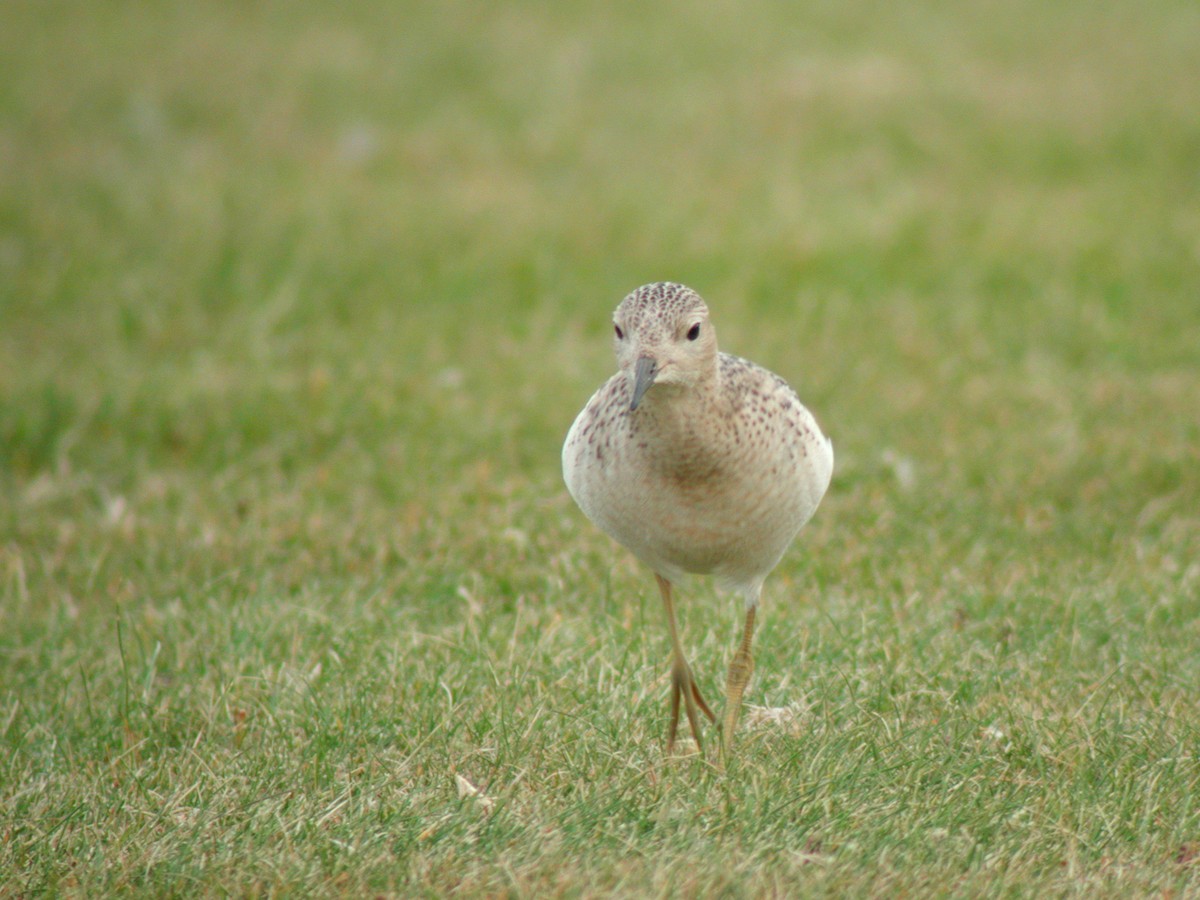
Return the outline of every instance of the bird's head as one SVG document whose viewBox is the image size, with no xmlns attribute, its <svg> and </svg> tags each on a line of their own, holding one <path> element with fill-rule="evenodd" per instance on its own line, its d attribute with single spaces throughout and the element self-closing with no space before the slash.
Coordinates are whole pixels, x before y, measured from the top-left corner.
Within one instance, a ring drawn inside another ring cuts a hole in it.
<svg viewBox="0 0 1200 900">
<path fill-rule="evenodd" d="M 653 283 L 637 289 L 625 298 L 614 313 L 614 342 L 619 368 L 631 382 L 631 409 L 637 409 L 651 386 L 673 386 L 685 388 L 697 385 L 715 373 L 718 352 L 715 332 L 709 320 L 708 308 L 698 294 L 683 285 L 671 283 Z"/>
</svg>

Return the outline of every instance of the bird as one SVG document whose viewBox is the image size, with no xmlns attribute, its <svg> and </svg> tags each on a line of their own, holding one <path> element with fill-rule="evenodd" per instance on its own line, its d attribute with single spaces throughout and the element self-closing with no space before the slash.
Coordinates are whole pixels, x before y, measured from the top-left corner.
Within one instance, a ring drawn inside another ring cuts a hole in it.
<svg viewBox="0 0 1200 900">
<path fill-rule="evenodd" d="M 570 427 L 561 453 L 566 488 L 585 516 L 653 571 L 666 613 L 671 645 L 671 715 L 666 750 L 672 756 L 678 731 L 681 699 L 696 746 L 703 756 L 699 713 L 715 724 L 716 717 L 702 695 L 682 649 L 675 613 L 674 588 L 688 574 L 708 575 L 744 600 L 745 625 L 728 669 L 718 765 L 729 759 L 742 699 L 754 669 L 752 643 L 764 582 L 824 497 L 833 473 L 833 444 L 785 380 L 753 362 L 720 351 L 708 307 L 696 291 L 677 283 L 655 282 L 630 292 L 613 314 L 613 339 L 618 369 L 592 396 Z"/>
</svg>

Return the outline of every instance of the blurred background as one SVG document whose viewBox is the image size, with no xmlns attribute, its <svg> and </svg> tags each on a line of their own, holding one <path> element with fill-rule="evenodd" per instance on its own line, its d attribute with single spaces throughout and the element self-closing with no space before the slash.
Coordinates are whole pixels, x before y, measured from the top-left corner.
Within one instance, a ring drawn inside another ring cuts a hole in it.
<svg viewBox="0 0 1200 900">
<path fill-rule="evenodd" d="M 833 498 L 892 476 L 923 487 L 920 509 L 953 506 L 945 530 L 1068 521 L 1102 543 L 1142 513 L 1158 523 L 1195 502 L 1200 326 L 1200 15 L 1193 3 L 972 3 L 953 5 L 865 3 L 555 4 L 222 3 L 8 4 L 0 44 L 0 449 L 8 554 L 81 539 L 88 522 L 145 513 L 166 545 L 195 537 L 222 546 L 242 521 L 294 537 L 362 520 L 374 554 L 418 554 L 421 525 L 488 491 L 558 496 L 558 445 L 575 412 L 612 368 L 607 316 L 626 291 L 651 280 L 683 280 L 710 300 L 724 349 L 759 360 L 790 379 L 836 440 L 840 463 Z M 23 562 L 26 578 L 63 575 Z"/>
<path fill-rule="evenodd" d="M 463 804 L 447 774 L 490 745 L 493 783 L 560 771 L 594 807 L 531 779 L 530 809 L 507 821 L 530 852 L 582 815 L 585 836 L 643 819 L 605 812 L 626 790 L 626 755 L 651 772 L 658 758 L 666 642 L 648 574 L 581 517 L 560 482 L 560 442 L 590 393 L 613 372 L 609 314 L 626 293 L 651 280 L 686 282 L 709 301 L 721 346 L 789 379 L 835 443 L 838 468 L 824 505 L 769 583 L 752 704 L 823 703 L 808 745 L 756 743 L 764 775 L 739 782 L 766 811 L 781 767 L 831 793 L 824 810 L 881 803 L 844 817 L 840 841 L 946 863 L 948 892 L 962 891 L 955 845 L 925 840 L 959 801 L 920 792 L 920 784 L 1012 785 L 971 829 L 1013 821 L 1013 804 L 1061 803 L 1007 834 L 1036 871 L 1073 878 L 1066 854 L 1109 854 L 1110 823 L 1127 822 L 1140 859 L 1185 858 L 1184 800 L 1200 609 L 1200 9 L 1194 1 L 740 2 L 56 2 L 8 1 L 0 14 L 0 696 L 2 819 L 24 823 L 0 840 L 0 870 L 35 872 L 19 893 L 56 885 L 66 859 L 92 859 L 82 892 L 169 885 L 173 866 L 204 880 L 224 853 L 275 872 L 344 872 L 360 890 L 395 884 L 395 853 L 426 853 L 444 894 L 481 850 L 470 827 L 440 843 L 425 839 Z M 346 811 L 345 843 L 380 821 L 379 876 L 326 841 L 326 800 L 347 771 L 371 773 L 386 807 Z M 717 677 L 737 615 L 701 586 L 683 616 L 696 671 Z M 1026 774 L 980 770 L 975 735 L 998 720 Z M 943 747 L 964 748 L 958 776 L 907 777 L 909 760 L 942 760 Z M 743 839 L 774 855 L 777 820 L 764 812 Z M 881 792 L 862 791 L 856 754 L 867 746 L 898 761 L 866 764 Z M 625 871 L 626 832 L 587 863 Z M 1175 782 L 1140 767 L 1149 758 L 1181 759 Z M 301 782 L 311 793 L 288 808 L 260 804 Z M 876 814 L 899 795 L 914 824 Z M 496 827 L 497 872 L 508 872 L 508 838 Z M 265 843 L 285 817 L 296 845 Z M 148 818 L 125 803 L 136 780 Z M 721 857 L 681 862 L 727 872 Z"/>
<path fill-rule="evenodd" d="M 1170 539 L 1167 554 L 1195 549 L 1200 337 L 1200 14 L 1194 4 L 976 3 L 957 4 L 455 4 L 9 4 L 0 44 L 0 452 L 5 552 L 27 595 L 145 598 L 270 563 L 257 577 L 305 578 L 457 554 L 465 567 L 482 569 L 497 527 L 537 533 L 551 520 L 575 528 L 558 477 L 559 441 L 588 394 L 613 370 L 607 318 L 624 293 L 649 280 L 683 280 L 709 299 L 724 349 L 756 359 L 790 379 L 833 437 L 840 457 L 833 491 L 842 569 L 870 529 L 935 533 L 950 553 L 1006 554 L 1053 530 L 1070 559 L 1135 539 L 1134 522 Z"/>
</svg>

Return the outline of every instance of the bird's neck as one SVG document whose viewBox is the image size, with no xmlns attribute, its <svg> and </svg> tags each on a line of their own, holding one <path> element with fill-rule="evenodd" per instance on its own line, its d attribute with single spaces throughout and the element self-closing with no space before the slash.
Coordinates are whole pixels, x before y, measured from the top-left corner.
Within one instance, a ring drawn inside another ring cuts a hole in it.
<svg viewBox="0 0 1200 900">
<path fill-rule="evenodd" d="M 635 430 L 644 429 L 654 434 L 658 445 L 670 452 L 686 451 L 690 445 L 702 440 L 706 430 L 702 426 L 709 418 L 721 397 L 719 373 L 715 368 L 712 374 L 700 381 L 685 385 L 667 383 L 656 385 L 648 392 L 636 413 Z"/>
</svg>

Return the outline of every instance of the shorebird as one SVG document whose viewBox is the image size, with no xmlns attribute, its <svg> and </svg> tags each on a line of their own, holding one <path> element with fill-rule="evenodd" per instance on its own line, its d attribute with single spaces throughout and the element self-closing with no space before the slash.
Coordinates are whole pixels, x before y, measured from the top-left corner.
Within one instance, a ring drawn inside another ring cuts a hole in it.
<svg viewBox="0 0 1200 900">
<path fill-rule="evenodd" d="M 697 292 L 676 283 L 653 283 L 627 295 L 613 314 L 614 342 L 619 370 L 594 394 L 574 422 L 563 446 L 563 470 L 568 491 L 588 518 L 653 570 L 666 611 L 672 648 L 671 720 L 667 741 L 667 755 L 673 754 L 682 701 L 697 748 L 703 753 L 698 712 L 717 722 L 699 689 L 683 651 L 676 622 L 672 588 L 686 574 L 708 574 L 743 598 L 746 618 L 742 638 L 729 664 L 719 760 L 728 760 L 742 698 L 753 671 L 752 641 L 763 584 L 799 530 L 812 517 L 830 482 L 833 465 L 833 446 L 784 379 L 751 362 L 719 351 L 708 308 Z"/>
</svg>

